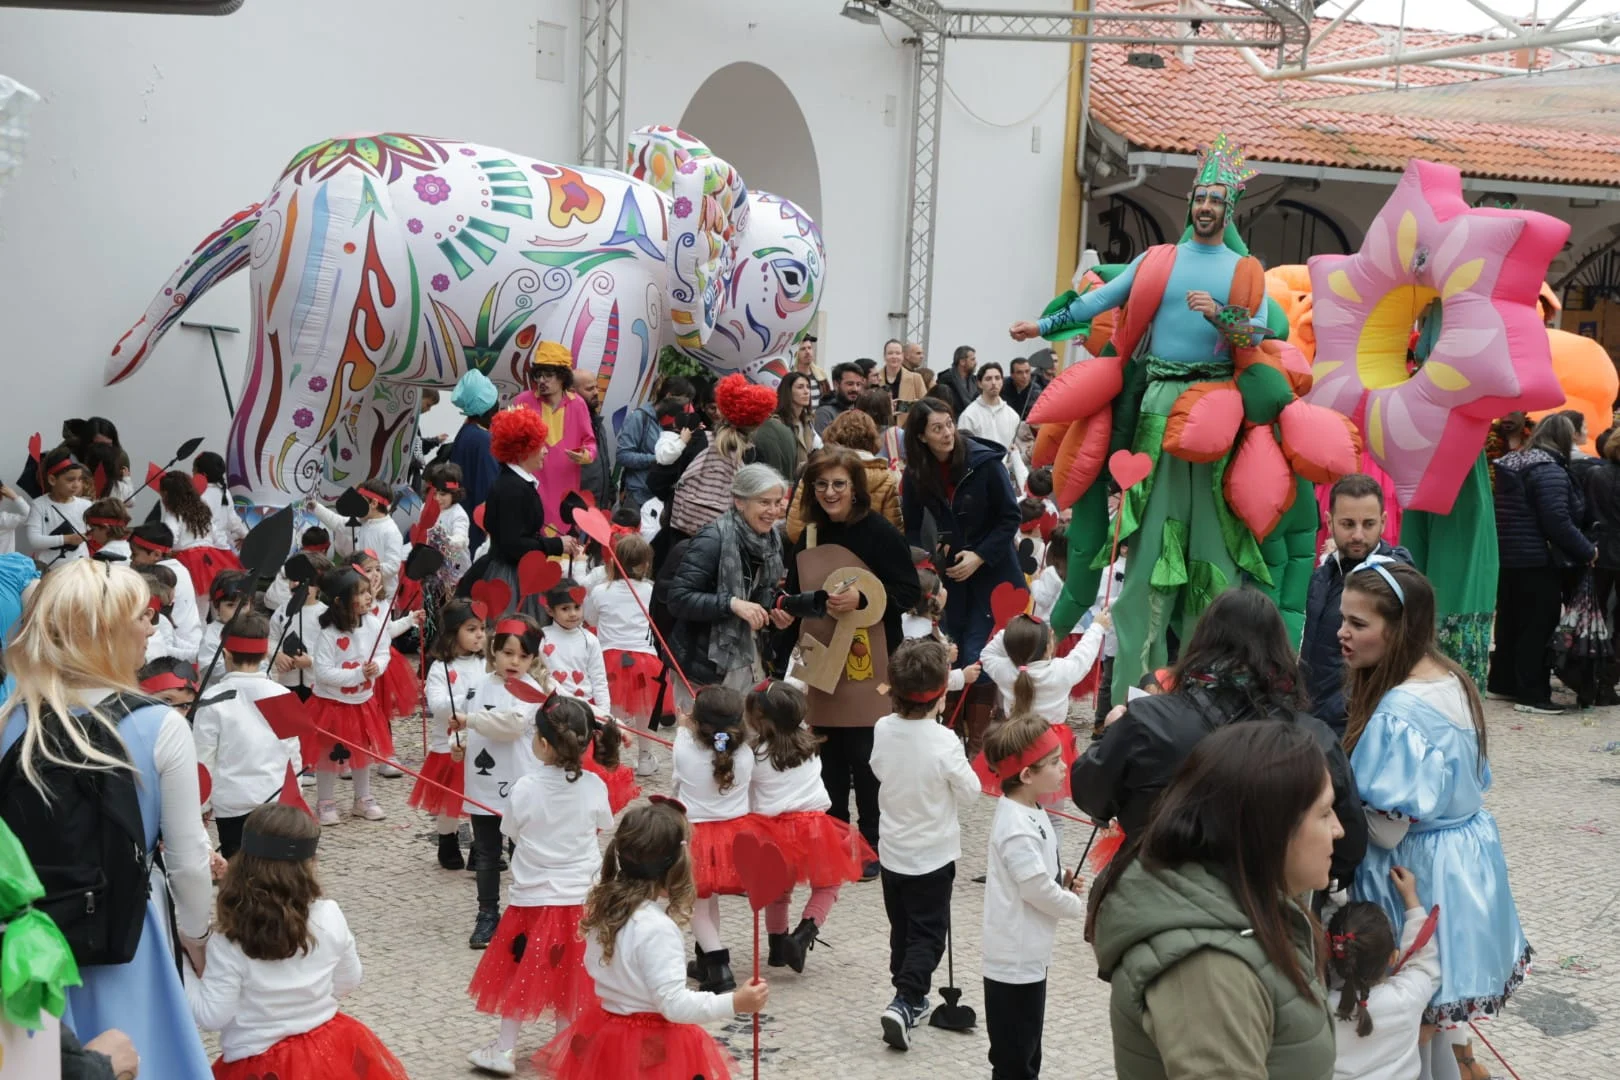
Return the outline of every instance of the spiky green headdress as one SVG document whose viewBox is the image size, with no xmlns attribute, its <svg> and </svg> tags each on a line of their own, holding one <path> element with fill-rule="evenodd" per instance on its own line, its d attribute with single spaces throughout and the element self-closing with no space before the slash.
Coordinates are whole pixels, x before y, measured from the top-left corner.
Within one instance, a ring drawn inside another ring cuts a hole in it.
<svg viewBox="0 0 1620 1080">
<path fill-rule="evenodd" d="M 1247 180 L 1255 175 L 1257 171 L 1247 166 L 1245 152 L 1224 133 L 1218 133 L 1208 147 L 1200 149 L 1198 156 L 1198 167 L 1193 186 L 1215 184 L 1223 185 L 1227 192 L 1226 228 L 1224 239 L 1227 246 L 1243 255 L 1248 254 L 1248 249 L 1239 236 L 1236 227 L 1236 210 Z M 1182 240 L 1187 241 L 1192 235 L 1191 214 L 1191 191 L 1189 191 L 1189 207 Z"/>
</svg>

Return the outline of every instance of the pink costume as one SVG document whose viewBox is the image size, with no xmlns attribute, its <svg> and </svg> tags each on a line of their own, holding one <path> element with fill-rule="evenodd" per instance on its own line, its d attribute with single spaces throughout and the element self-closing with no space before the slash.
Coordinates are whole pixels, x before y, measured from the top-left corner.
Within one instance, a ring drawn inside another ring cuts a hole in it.
<svg viewBox="0 0 1620 1080">
<path fill-rule="evenodd" d="M 579 490 L 581 466 L 568 457 L 566 451 L 585 449 L 595 458 L 598 450 L 588 404 L 573 391 L 565 391 L 560 406 L 554 410 L 531 390 L 518 394 L 513 403 L 537 412 L 547 425 L 549 450 L 537 475 L 548 529 L 556 529 L 555 535 L 564 535 L 572 522 L 563 522 L 560 505 L 567 492 Z"/>
</svg>

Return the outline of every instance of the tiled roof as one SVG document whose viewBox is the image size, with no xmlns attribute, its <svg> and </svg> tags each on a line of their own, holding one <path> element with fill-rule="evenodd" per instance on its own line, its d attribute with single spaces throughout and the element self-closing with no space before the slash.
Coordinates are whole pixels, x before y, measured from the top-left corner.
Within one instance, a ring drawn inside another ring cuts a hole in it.
<svg viewBox="0 0 1620 1080">
<path fill-rule="evenodd" d="M 1178 49 L 1102 45 L 1092 48 L 1091 120 L 1126 138 L 1137 149 L 1190 155 L 1222 129 L 1244 146 L 1248 159 L 1356 169 L 1402 170 L 1412 156 L 1455 165 L 1469 176 L 1520 181 L 1620 187 L 1620 136 L 1544 126 L 1533 127 L 1414 116 L 1394 116 L 1345 111 L 1315 102 L 1353 92 L 1345 86 L 1297 80 L 1266 82 L 1233 47 L 1196 47 L 1192 64 L 1183 63 Z M 1324 50 L 1338 52 L 1354 44 L 1374 41 L 1382 28 L 1346 22 L 1324 44 Z M 1425 67 L 1403 68 L 1403 80 L 1420 85 L 1454 82 L 1479 76 Z M 1128 64 L 1127 51 L 1158 53 L 1165 61 L 1162 70 Z M 1097 10 L 1124 10 L 1130 0 L 1099 0 Z M 1407 32 L 1407 49 L 1424 47 L 1425 34 Z M 1512 64 L 1508 54 L 1470 59 L 1496 65 Z M 1360 73 L 1375 78 L 1389 78 L 1389 71 Z M 1329 20 L 1317 19 L 1316 32 L 1326 29 Z"/>
</svg>

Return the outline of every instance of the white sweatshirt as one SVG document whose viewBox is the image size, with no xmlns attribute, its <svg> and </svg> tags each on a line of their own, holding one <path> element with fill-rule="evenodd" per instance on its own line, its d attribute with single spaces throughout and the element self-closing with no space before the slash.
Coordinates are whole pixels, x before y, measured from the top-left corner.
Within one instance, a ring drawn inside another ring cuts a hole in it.
<svg viewBox="0 0 1620 1080">
<path fill-rule="evenodd" d="M 0 554 L 17 552 L 16 530 L 26 524 L 31 510 L 31 502 L 20 491 L 12 497 L 0 500 Z"/>
<path fill-rule="evenodd" d="M 798 765 L 786 770 L 777 770 L 767 754 L 755 750 L 755 760 L 749 787 L 751 811 L 764 816 L 773 817 L 788 813 L 825 811 L 831 808 L 831 799 L 821 778 L 821 763 L 818 755 L 814 755 Z"/>
<path fill-rule="evenodd" d="M 202 533 L 195 532 L 179 518 L 165 507 L 160 510 L 160 521 L 169 527 L 174 537 L 173 550 L 179 551 L 202 547 L 222 547 L 230 551 L 229 544 L 221 545 L 215 541 L 215 527 L 211 520 L 210 526 Z"/>
<path fill-rule="evenodd" d="M 275 612 L 270 619 L 270 639 L 272 651 L 280 643 L 284 655 L 293 636 L 313 660 L 314 641 L 320 631 L 319 618 L 327 609 L 327 605 L 317 600 L 290 613 L 285 607 Z M 313 686 L 312 668 L 296 667 L 272 677 L 286 687 Z"/>
<path fill-rule="evenodd" d="M 570 906 L 583 904 L 602 864 L 597 834 L 613 830 L 613 818 L 605 783 L 594 773 L 582 770 L 572 782 L 560 766 L 543 764 L 514 782 L 501 823 L 501 833 L 516 842 L 511 864 L 512 880 L 507 902 L 520 906 Z"/>
<path fill-rule="evenodd" d="M 582 627 L 566 630 L 555 623 L 543 630 L 541 648 L 542 658 L 551 680 L 561 692 L 584 699 L 598 711 L 611 709 L 611 699 L 601 645 L 596 636 Z"/>
<path fill-rule="evenodd" d="M 196 709 L 193 732 L 198 762 L 209 770 L 212 781 L 211 805 L 216 818 L 239 818 L 276 797 L 284 782 L 288 764 L 301 768 L 300 744 L 298 738 L 279 739 L 254 704 L 261 699 L 289 694 L 287 688 L 264 676 L 252 673 L 229 672 L 205 690 L 204 701 L 214 700 L 231 693 L 236 696 Z"/>
<path fill-rule="evenodd" d="M 62 536 L 53 532 L 66 522 L 72 531 L 82 536 L 88 532 L 83 517 L 92 503 L 78 496 L 64 503 L 59 503 L 46 496 L 33 501 L 28 512 L 25 529 L 25 538 L 32 552 L 47 567 L 88 556 L 88 543 L 82 543 L 76 547 L 64 547 Z"/>
<path fill-rule="evenodd" d="M 726 791 L 721 792 L 714 777 L 714 751 L 712 745 L 707 745 L 683 725 L 676 730 L 673 752 L 673 795 L 687 806 L 689 820 L 695 823 L 726 821 L 746 816 L 750 811 L 749 796 L 755 761 L 752 749 L 744 743 L 732 747 L 733 781 Z"/>
<path fill-rule="evenodd" d="M 228 550 L 235 550 L 249 530 L 237 511 L 228 491 L 210 483 L 201 496 L 204 502 L 208 504 L 213 514 L 213 545 Z"/>
<path fill-rule="evenodd" d="M 476 709 L 465 717 L 468 727 L 464 761 L 464 793 L 494 810 L 504 812 L 513 785 L 518 778 L 540 767 L 532 749 L 538 705 L 519 700 L 506 689 L 504 679 L 495 671 L 485 676 L 475 700 Z M 488 815 L 488 811 L 468 803 L 463 810 L 468 815 Z M 523 681 L 539 690 L 539 685 L 526 675 Z"/>
<path fill-rule="evenodd" d="M 161 559 L 157 565 L 166 566 L 176 577 L 171 610 L 175 633 L 176 656 L 191 662 L 199 662 L 198 653 L 200 649 L 204 631 L 203 623 L 198 605 L 196 590 L 188 569 L 179 561 L 172 559 Z M 202 657 L 199 663 L 206 663 L 209 657 Z"/>
<path fill-rule="evenodd" d="M 656 655 L 649 623 L 642 611 L 645 604 L 649 611 L 652 600 L 652 586 L 650 582 L 615 579 L 590 588 L 583 609 L 584 621 L 595 628 L 599 644 L 603 650 L 617 650 Z"/>
<path fill-rule="evenodd" d="M 667 915 L 667 899 L 644 901 L 617 935 L 612 961 L 604 961 L 597 935 L 588 935 L 584 961 L 604 1010 L 612 1014 L 658 1013 L 674 1023 L 706 1023 L 732 1018 L 734 1011 L 732 993 L 716 994 L 688 989 L 686 974 L 686 952 L 680 927 Z"/>
<path fill-rule="evenodd" d="M 452 581 L 458 581 L 471 566 L 472 558 L 469 546 L 470 536 L 470 520 L 466 510 L 458 503 L 452 503 L 449 508 L 441 511 L 433 526 L 428 531 L 428 542 L 442 553 L 445 559 L 445 567 Z"/>
<path fill-rule="evenodd" d="M 964 754 L 956 734 L 933 718 L 906 719 L 892 713 L 876 721 L 869 766 L 879 781 L 880 836 L 878 853 L 883 866 L 896 873 L 915 876 L 929 873 L 957 860 L 961 853 L 958 808 L 971 803 L 980 793 L 980 782 Z"/>
<path fill-rule="evenodd" d="M 463 720 L 478 707 L 474 703 L 485 680 L 488 665 L 480 654 L 459 657 L 448 664 L 440 660 L 433 660 L 424 681 L 429 719 L 428 728 L 428 751 L 434 753 L 448 754 L 452 750 L 448 730 L 452 717 Z"/>
<path fill-rule="evenodd" d="M 1051 724 L 1066 723 L 1070 692 L 1091 670 L 1098 659 L 1104 635 L 1101 625 L 1093 624 L 1082 636 L 1080 641 L 1068 656 L 1030 663 L 1025 667 L 1035 686 L 1033 712 Z M 986 645 L 979 657 L 983 670 L 997 686 L 1004 711 L 1012 715 L 1015 684 L 1020 670 L 1007 656 L 1003 632 L 998 632 Z"/>
<path fill-rule="evenodd" d="M 395 593 L 405 550 L 403 535 L 390 517 L 361 520 L 356 529 L 351 530 L 345 518 L 320 503 L 314 503 L 313 513 L 328 530 L 332 540 L 332 549 L 339 557 L 359 551 L 370 550 L 376 554 L 382 571 L 384 595 L 391 597 Z"/>
<path fill-rule="evenodd" d="M 1080 897 L 1058 884 L 1060 869 L 1057 832 L 1043 809 L 1027 807 L 1009 798 L 998 799 L 990 834 L 983 911 L 982 975 L 987 979 L 1010 984 L 1026 984 L 1044 981 L 1053 953 L 1057 920 L 1083 918 L 1086 909 Z"/>
<path fill-rule="evenodd" d="M 1423 1011 L 1432 996 L 1441 973 L 1437 936 L 1417 952 L 1397 974 L 1370 990 L 1367 1007 L 1373 1023 L 1372 1033 L 1365 1037 L 1356 1035 L 1356 1020 L 1335 1020 L 1337 1053 L 1333 1075 L 1334 1080 L 1411 1080 L 1419 1075 L 1418 1037 Z M 1415 941 L 1428 914 L 1421 907 L 1406 911 L 1399 950 L 1403 956 Z M 1336 1009 L 1338 989 L 1329 995 Z"/>
</svg>

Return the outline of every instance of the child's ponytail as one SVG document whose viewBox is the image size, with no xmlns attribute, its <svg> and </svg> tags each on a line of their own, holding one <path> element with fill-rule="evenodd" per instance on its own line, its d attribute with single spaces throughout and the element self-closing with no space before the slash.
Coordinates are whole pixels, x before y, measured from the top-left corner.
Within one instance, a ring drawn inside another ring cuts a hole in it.
<svg viewBox="0 0 1620 1080">
<path fill-rule="evenodd" d="M 709 687 L 700 692 L 694 700 L 691 716 L 697 731 L 697 740 L 713 752 L 713 776 L 719 792 L 724 793 L 730 790 L 735 781 L 735 753 L 746 745 L 743 729 L 744 698 L 739 692 L 725 687 Z"/>
<path fill-rule="evenodd" d="M 1013 704 L 1010 715 L 1022 715 L 1033 711 L 1036 689 L 1032 676 L 1025 670 L 1029 664 L 1045 660 L 1051 643 L 1051 633 L 1049 625 L 1043 621 L 1027 615 L 1019 615 L 1010 620 L 1003 634 L 1003 645 L 1009 661 L 1017 666 L 1019 670 L 1013 687 Z"/>
<path fill-rule="evenodd" d="M 603 720 L 593 720 L 594 734 L 594 756 L 597 763 L 605 770 L 612 771 L 618 767 L 622 740 L 619 726 L 614 718 L 610 716 Z"/>
<path fill-rule="evenodd" d="M 1387 916 L 1379 905 L 1366 902 L 1353 902 L 1335 912 L 1328 926 L 1328 966 L 1333 978 L 1341 984 L 1336 1016 L 1341 1020 L 1354 1020 L 1358 1037 L 1366 1037 L 1372 1033 L 1373 1025 L 1367 1006 L 1371 990 L 1385 979 L 1390 956 L 1395 947 L 1394 934 Z"/>
<path fill-rule="evenodd" d="M 563 770 L 569 783 L 577 781 L 583 770 L 583 759 L 591 740 L 591 726 L 593 715 L 588 705 L 576 698 L 554 694 L 542 705 L 536 716 L 536 734 L 548 743 L 555 758 L 554 763 Z"/>
</svg>

